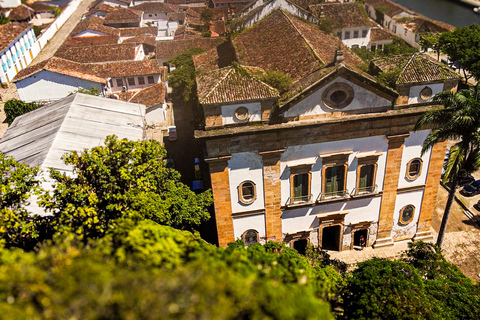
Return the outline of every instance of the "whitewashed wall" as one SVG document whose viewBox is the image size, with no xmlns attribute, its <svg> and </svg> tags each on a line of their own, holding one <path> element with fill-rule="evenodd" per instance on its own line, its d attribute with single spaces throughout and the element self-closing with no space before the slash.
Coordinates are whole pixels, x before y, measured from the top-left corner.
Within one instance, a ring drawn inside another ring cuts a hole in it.
<svg viewBox="0 0 480 320">
<path fill-rule="evenodd" d="M 263 172 L 263 164 L 261 156 L 254 152 L 245 152 L 243 153 L 237 153 L 233 154 L 231 159 L 228 162 L 230 189 L 232 212 L 233 213 L 245 212 L 264 209 L 264 195 Z M 256 184 L 256 200 L 249 204 L 244 204 L 239 200 L 238 191 L 238 186 L 243 182 L 248 180 Z"/>
<path fill-rule="evenodd" d="M 102 84 L 55 73 L 44 70 L 36 74 L 16 82 L 17 91 L 21 100 L 25 102 L 43 100 L 54 100 L 66 97 L 70 93 L 80 88 L 90 89 L 92 87 L 96 88 L 102 92 Z"/>
<path fill-rule="evenodd" d="M 371 35 L 370 27 L 363 27 L 361 28 L 353 28 L 338 30 L 334 30 L 334 34 L 338 35 L 338 32 L 342 34 L 341 38 L 343 43 L 348 47 L 350 48 L 354 45 L 358 45 L 360 48 L 364 46 L 368 48 L 370 44 L 370 33 Z M 367 29 L 368 31 L 366 36 L 362 38 L 362 31 L 364 30 Z M 345 39 L 345 32 L 349 32 L 350 34 L 349 39 Z M 358 37 L 354 38 L 354 31 L 358 31 Z"/>
<path fill-rule="evenodd" d="M 424 191 L 425 190 L 417 190 L 417 191 L 399 194 L 397 195 L 394 212 L 392 232 L 392 239 L 399 239 L 410 238 L 414 236 L 416 232 L 418 220 L 421 213 L 421 207 Z M 415 209 L 413 220 L 407 225 L 403 225 L 398 223 L 400 215 L 400 210 L 407 205 L 413 205 Z"/>
<path fill-rule="evenodd" d="M 249 115 L 248 122 L 261 121 L 261 102 L 255 103 L 248 103 L 240 104 L 224 105 L 221 107 L 222 117 L 222 121 L 223 125 L 229 124 L 240 123 L 246 122 L 236 119 L 235 114 L 235 110 L 240 107 L 245 107 L 249 110 Z"/>
<path fill-rule="evenodd" d="M 443 92 L 444 87 L 444 83 L 438 83 L 434 84 L 430 84 L 426 85 L 414 86 L 410 87 L 409 97 L 408 100 L 408 104 L 411 104 L 428 102 L 432 101 L 433 96 L 439 93 Z M 431 98 L 426 100 L 422 100 L 420 97 L 420 92 L 426 87 L 428 87 L 432 89 L 432 96 Z"/>
<path fill-rule="evenodd" d="M 341 77 L 337 77 L 332 81 L 328 83 L 307 97 L 303 99 L 298 103 L 285 112 L 285 116 L 288 117 L 315 115 L 325 114 L 340 111 L 344 112 L 356 110 L 373 110 L 381 107 L 390 106 L 393 104 L 386 99 L 379 96 Z M 328 87 L 336 82 L 341 83 L 345 83 L 351 86 L 354 91 L 354 97 L 351 103 L 344 108 L 334 110 L 325 106 L 322 100 L 322 94 Z"/>
<path fill-rule="evenodd" d="M 233 217 L 234 230 L 234 234 L 235 240 L 241 239 L 243 233 L 250 229 L 254 229 L 259 233 L 259 237 L 262 238 L 266 237 L 265 216 L 264 214 L 253 215 L 240 217 Z M 262 242 L 264 241 L 259 241 Z"/>
<path fill-rule="evenodd" d="M 425 185 L 427 176 L 430 158 L 431 154 L 431 149 L 422 156 L 421 155 L 421 151 L 423 143 L 430 130 L 423 130 L 416 132 L 410 132 L 410 136 L 405 139 L 404 147 L 402 156 L 402 160 L 400 168 L 398 188 L 405 188 Z M 406 175 L 408 162 L 415 158 L 421 158 L 423 162 L 420 176 L 416 179 L 412 181 L 407 179 Z"/>
</svg>

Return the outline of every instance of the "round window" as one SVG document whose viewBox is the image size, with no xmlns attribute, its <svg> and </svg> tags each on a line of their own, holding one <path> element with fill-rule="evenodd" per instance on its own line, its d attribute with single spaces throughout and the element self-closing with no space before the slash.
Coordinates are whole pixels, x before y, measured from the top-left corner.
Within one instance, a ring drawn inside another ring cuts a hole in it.
<svg viewBox="0 0 480 320">
<path fill-rule="evenodd" d="M 419 158 L 415 158 L 417 159 L 413 159 L 408 163 L 407 168 L 407 178 L 410 180 L 414 180 L 420 176 L 422 167 L 422 160 Z"/>
<path fill-rule="evenodd" d="M 401 209 L 399 221 L 400 224 L 407 224 L 411 222 L 413 220 L 415 208 L 413 205 L 407 205 Z"/>
<path fill-rule="evenodd" d="M 239 201 L 245 204 L 249 204 L 256 200 L 256 188 L 255 184 L 251 181 L 245 181 L 240 184 L 240 185 L 238 189 L 239 191 Z"/>
<path fill-rule="evenodd" d="M 235 111 L 235 117 L 237 120 L 244 121 L 248 119 L 249 113 L 248 109 L 245 107 L 238 107 Z"/>
<path fill-rule="evenodd" d="M 433 93 L 431 88 L 430 87 L 426 87 L 422 89 L 420 93 L 420 98 L 423 100 L 427 100 L 431 98 Z"/>
<path fill-rule="evenodd" d="M 334 83 L 327 88 L 323 93 L 322 100 L 325 105 L 330 108 L 335 109 L 341 109 L 349 105 L 352 101 L 354 96 L 354 92 L 352 87 L 344 83 Z"/>
</svg>

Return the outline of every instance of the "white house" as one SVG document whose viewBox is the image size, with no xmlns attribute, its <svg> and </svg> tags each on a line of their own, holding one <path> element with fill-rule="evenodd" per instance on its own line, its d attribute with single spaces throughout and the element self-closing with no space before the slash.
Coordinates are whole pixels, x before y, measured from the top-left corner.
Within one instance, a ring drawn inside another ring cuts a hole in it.
<svg viewBox="0 0 480 320">
<path fill-rule="evenodd" d="M 1 0 L 0 3 L 0 8 L 14 8 L 21 5 L 21 0 Z"/>
<path fill-rule="evenodd" d="M 72 175 L 72 167 L 63 163 L 61 156 L 70 151 L 80 151 L 102 145 L 106 137 L 113 134 L 121 139 L 140 140 L 145 139 L 145 117 L 146 111 L 144 105 L 78 93 L 47 105 L 16 118 L 0 140 L 0 152 L 12 157 L 19 162 L 38 167 L 42 170 L 40 176 L 46 180 L 42 182 L 42 187 L 47 190 L 52 190 L 52 182 L 48 175 L 48 169 L 53 168 L 68 175 Z M 26 209 L 33 214 L 46 215 L 49 214 L 36 204 L 36 199 L 32 197 L 30 205 Z"/>
<path fill-rule="evenodd" d="M 178 6 L 161 2 L 145 2 L 131 8 L 143 12 L 143 25 L 155 26 L 158 28 L 157 39 L 160 40 L 172 39 L 179 25 L 183 25 L 185 22 L 185 16 L 182 12 L 181 14 Z"/>
<path fill-rule="evenodd" d="M 8 23 L 0 26 L 0 33 L 2 36 L 0 42 L 0 60 L 1 64 L 0 75 L 0 83 L 2 87 L 7 86 L 10 84 L 17 73 L 28 66 L 36 56 L 40 50 L 39 44 L 38 44 L 34 33 L 32 27 L 26 24 Z"/>
</svg>

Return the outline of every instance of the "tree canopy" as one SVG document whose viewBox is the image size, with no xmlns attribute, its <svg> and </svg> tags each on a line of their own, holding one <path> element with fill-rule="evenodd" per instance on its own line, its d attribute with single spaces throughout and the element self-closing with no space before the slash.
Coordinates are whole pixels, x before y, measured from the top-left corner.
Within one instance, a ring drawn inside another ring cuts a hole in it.
<svg viewBox="0 0 480 320">
<path fill-rule="evenodd" d="M 464 70 L 464 76 L 466 80 L 472 77 L 476 80 L 480 80 L 480 27 L 477 23 L 472 25 L 463 27 L 456 28 L 452 31 L 442 33 L 439 39 L 439 45 L 442 49 L 449 57 L 450 60 L 459 62 Z"/>
<path fill-rule="evenodd" d="M 40 107 L 42 105 L 34 102 L 27 103 L 17 99 L 12 99 L 7 101 L 6 101 L 4 105 L 4 109 L 6 116 L 6 120 L 9 125 L 11 125 L 16 117 L 20 116 L 36 109 Z"/>
</svg>

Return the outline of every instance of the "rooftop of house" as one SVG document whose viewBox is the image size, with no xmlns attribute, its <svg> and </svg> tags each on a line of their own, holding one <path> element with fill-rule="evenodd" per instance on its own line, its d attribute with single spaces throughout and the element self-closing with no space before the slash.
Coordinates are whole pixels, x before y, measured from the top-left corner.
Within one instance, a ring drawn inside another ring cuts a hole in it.
<svg viewBox="0 0 480 320">
<path fill-rule="evenodd" d="M 92 16 L 91 17 L 81 20 L 76 26 L 71 33 L 71 36 L 75 36 L 86 30 L 91 30 L 96 31 L 102 33 L 106 35 L 114 35 L 119 36 L 119 30 L 115 28 L 109 27 L 104 25 L 104 19 L 100 17 Z"/>
<path fill-rule="evenodd" d="M 209 30 L 213 33 L 215 33 L 219 35 L 224 35 L 227 31 L 226 24 L 225 26 L 225 21 L 221 20 L 217 20 L 219 21 L 211 21 Z"/>
<path fill-rule="evenodd" d="M 199 4 L 204 4 L 207 2 L 204 0 L 166 0 L 165 2 L 169 4 L 182 5 Z"/>
<path fill-rule="evenodd" d="M 427 55 L 420 53 L 416 53 L 414 54 L 410 54 L 391 56 L 372 60 L 372 65 L 384 72 L 386 72 L 398 69 L 399 73 L 395 84 L 421 83 L 445 81 L 446 80 L 455 79 L 459 79 L 460 75 Z"/>
<path fill-rule="evenodd" d="M 133 9 L 145 12 L 146 13 L 161 13 L 178 12 L 179 10 L 178 6 L 173 4 L 170 4 L 162 2 L 145 2 L 138 5 L 131 7 Z"/>
<path fill-rule="evenodd" d="M 279 98 L 279 92 L 275 89 L 258 79 L 258 76 L 265 72 L 258 68 L 246 67 L 237 65 L 211 71 L 203 74 L 197 77 L 198 94 L 199 102 L 203 104 L 229 103 L 252 100 L 275 98 Z"/>
<path fill-rule="evenodd" d="M 156 45 L 156 38 L 155 36 L 145 35 L 140 35 L 138 36 L 131 37 L 124 39 L 123 39 L 122 43 L 129 43 L 142 44 L 151 46 L 155 47 Z"/>
<path fill-rule="evenodd" d="M 397 19 L 397 22 L 402 24 L 405 29 L 418 33 L 440 33 L 453 30 L 455 28 L 448 24 L 438 21 L 432 20 L 422 16 L 416 16 L 411 19 Z"/>
<path fill-rule="evenodd" d="M 11 22 L 13 23 L 9 23 L 1 25 L 0 26 L 0 52 L 4 50 L 5 49 L 17 39 L 23 32 L 30 28 L 32 28 L 26 23 L 15 23 Z"/>
<path fill-rule="evenodd" d="M 364 7 L 360 3 L 354 2 L 347 2 L 343 3 L 324 3 L 310 6 L 309 9 L 317 18 L 322 19 L 322 18 L 332 20 L 332 30 L 339 29 L 361 27 L 366 27 L 370 26 L 370 21 Z"/>
<path fill-rule="evenodd" d="M 116 8 L 110 5 L 109 5 L 102 3 L 100 5 L 93 7 L 84 15 L 87 16 L 87 17 L 94 14 L 98 12 L 104 12 L 106 13 L 114 11 Z"/>
<path fill-rule="evenodd" d="M 120 44 L 93 45 L 81 47 L 62 46 L 55 54 L 56 57 L 82 63 L 92 63 L 112 61 L 131 60 L 135 59 L 137 51 L 137 45 L 134 43 L 124 43 Z"/>
<path fill-rule="evenodd" d="M 356 66 L 362 65 L 361 60 L 355 55 L 335 36 L 322 32 L 316 24 L 306 22 L 280 10 L 275 10 L 272 14 L 234 38 L 230 45 L 227 43 L 194 57 L 195 66 L 199 72 L 207 72 L 230 65 L 233 60 L 243 65 L 258 67 L 267 70 L 281 71 L 286 74 L 295 82 L 303 78 L 322 67 L 334 61 L 336 51 L 340 48 L 344 51 L 345 64 Z"/>
<path fill-rule="evenodd" d="M 397 36 L 389 30 L 384 28 L 376 23 L 372 21 L 371 22 L 370 41 L 379 41 L 392 39 L 392 38 Z"/>
<path fill-rule="evenodd" d="M 156 59 L 168 59 L 172 58 L 176 55 L 184 52 L 189 49 L 193 48 L 197 48 L 207 50 L 215 47 L 221 43 L 226 39 L 223 38 L 209 38 L 201 37 L 201 38 L 163 41 L 157 41 L 156 48 Z"/>
<path fill-rule="evenodd" d="M 390 17 L 392 17 L 400 13 L 405 12 L 412 14 L 413 12 L 391 1 L 387 0 L 364 0 L 364 3 L 373 7 L 382 12 L 386 15 Z"/>
<path fill-rule="evenodd" d="M 205 38 L 201 36 L 201 32 L 198 31 L 192 28 L 185 25 L 181 25 L 179 26 L 178 26 L 175 32 L 174 37 L 175 40 L 190 40 L 203 38 Z"/>
<path fill-rule="evenodd" d="M 167 15 L 168 19 L 174 21 L 184 21 L 186 16 L 185 13 L 181 12 L 168 12 Z"/>
<path fill-rule="evenodd" d="M 118 8 L 115 10 L 107 13 L 104 19 L 104 24 L 130 23 L 140 23 L 142 16 L 143 12 L 139 10 L 135 10 L 130 8 Z"/>
<path fill-rule="evenodd" d="M 34 3 L 28 5 L 37 13 L 44 12 L 48 12 L 52 10 L 51 6 L 47 4 L 38 2 L 34 2 Z"/>
<path fill-rule="evenodd" d="M 161 104 L 165 103 L 166 90 L 165 83 L 161 82 L 161 83 L 156 84 L 147 88 L 140 90 L 134 93 L 127 101 L 143 104 L 148 108 Z"/>
<path fill-rule="evenodd" d="M 203 26 L 204 24 L 204 22 L 199 18 L 192 16 L 186 15 L 185 19 L 185 23 L 190 26 Z"/>
<path fill-rule="evenodd" d="M 250 2 L 250 0 L 211 0 L 213 4 L 238 4 L 242 5 L 242 4 Z"/>
<path fill-rule="evenodd" d="M 154 27 L 140 27 L 124 28 L 118 29 L 120 32 L 120 36 L 123 37 L 129 37 L 134 36 L 145 35 L 156 36 L 157 34 L 157 27 L 153 26 Z"/>
<path fill-rule="evenodd" d="M 91 9 L 98 6 L 103 4 L 105 0 L 96 0 L 90 5 L 89 9 Z M 129 6 L 130 5 L 132 1 L 130 0 L 113 0 L 120 3 L 125 6 Z"/>
<path fill-rule="evenodd" d="M 16 7 L 12 9 L 8 17 L 10 21 L 22 21 L 32 19 L 35 13 L 35 10 L 24 4 L 20 4 L 22 5 Z"/>
<path fill-rule="evenodd" d="M 17 82 L 40 72 L 44 70 L 94 82 L 105 84 L 108 77 L 122 77 L 146 75 L 161 75 L 163 80 L 166 76 L 167 68 L 158 64 L 157 60 L 122 61 L 118 62 L 96 63 L 80 63 L 55 57 L 49 59 L 34 65 L 31 65 L 19 72 L 12 81 Z"/>
<path fill-rule="evenodd" d="M 322 0 L 286 0 L 292 4 L 305 10 L 309 10 L 309 8 L 311 5 L 315 5 L 320 3 L 324 3 L 324 1 Z"/>
<path fill-rule="evenodd" d="M 81 47 L 84 46 L 86 47 L 98 45 L 103 45 L 118 44 L 119 40 L 119 36 L 113 35 L 105 35 L 103 36 L 78 37 L 71 37 L 67 38 L 63 44 L 63 46 Z"/>
<path fill-rule="evenodd" d="M 37 165 L 41 168 L 53 168 L 64 171 L 71 171 L 71 167 L 64 164 L 61 158 L 63 154 L 69 151 L 81 151 L 87 148 L 91 148 L 102 144 L 107 135 L 115 134 L 120 138 L 127 138 L 133 140 L 143 139 L 143 133 L 145 110 L 145 106 L 112 99 L 77 93 L 18 117 L 7 130 L 0 141 L 0 151 L 13 157 L 18 161 L 32 166 Z"/>
</svg>

